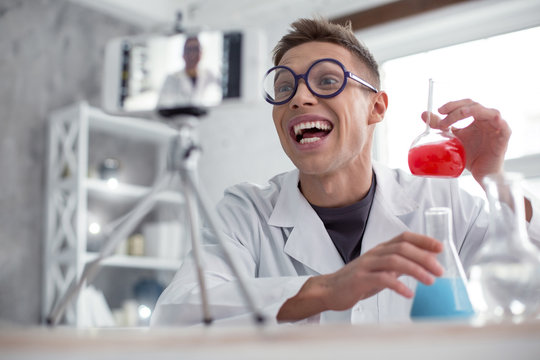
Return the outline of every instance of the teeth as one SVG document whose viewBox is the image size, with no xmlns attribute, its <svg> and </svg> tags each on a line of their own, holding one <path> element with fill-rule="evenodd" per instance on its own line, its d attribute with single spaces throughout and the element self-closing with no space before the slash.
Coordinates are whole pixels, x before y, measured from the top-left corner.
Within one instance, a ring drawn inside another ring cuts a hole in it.
<svg viewBox="0 0 540 360">
<path fill-rule="evenodd" d="M 304 138 L 300 140 L 300 144 L 312 143 L 320 140 L 320 138 L 318 137 L 313 137 L 309 138 Z"/>
<path fill-rule="evenodd" d="M 314 121 L 312 122 L 305 122 L 298 124 L 294 126 L 294 131 L 295 135 L 300 135 L 304 129 L 315 128 L 325 131 L 327 131 L 331 130 L 331 125 L 326 122 L 320 121 Z"/>
</svg>

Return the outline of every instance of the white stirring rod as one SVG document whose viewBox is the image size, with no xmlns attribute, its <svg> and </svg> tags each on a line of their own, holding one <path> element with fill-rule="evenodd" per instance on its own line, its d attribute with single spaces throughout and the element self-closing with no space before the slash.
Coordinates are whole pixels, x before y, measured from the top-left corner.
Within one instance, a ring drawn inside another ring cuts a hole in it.
<svg viewBox="0 0 540 360">
<path fill-rule="evenodd" d="M 427 113 L 426 130 L 430 130 L 430 125 L 431 115 L 433 107 L 433 79 L 431 78 L 430 77 L 429 82 L 428 98 Z"/>
</svg>

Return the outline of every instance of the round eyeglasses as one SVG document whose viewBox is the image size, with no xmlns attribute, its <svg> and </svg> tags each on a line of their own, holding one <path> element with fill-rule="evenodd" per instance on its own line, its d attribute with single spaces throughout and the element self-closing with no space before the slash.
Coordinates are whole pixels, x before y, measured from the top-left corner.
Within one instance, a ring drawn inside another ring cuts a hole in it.
<svg viewBox="0 0 540 360">
<path fill-rule="evenodd" d="M 330 98 L 336 96 L 343 91 L 347 83 L 347 79 L 350 78 L 358 82 L 377 94 L 378 90 L 374 86 L 345 69 L 344 65 L 335 59 L 327 58 L 316 60 L 309 68 L 305 74 L 297 74 L 290 68 L 286 66 L 276 66 L 267 71 L 263 83 L 265 100 L 271 104 L 276 105 L 281 105 L 286 103 L 292 99 L 297 90 L 300 77 L 304 80 L 311 93 L 318 97 L 325 98 Z"/>
</svg>

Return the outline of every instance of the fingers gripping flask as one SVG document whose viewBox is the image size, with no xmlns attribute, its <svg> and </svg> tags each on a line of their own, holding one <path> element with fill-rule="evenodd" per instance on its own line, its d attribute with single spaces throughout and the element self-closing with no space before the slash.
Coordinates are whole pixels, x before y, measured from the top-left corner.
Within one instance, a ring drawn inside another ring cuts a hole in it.
<svg viewBox="0 0 540 360">
<path fill-rule="evenodd" d="M 471 298 L 480 322 L 497 322 L 509 320 L 514 322 L 518 322 L 537 317 L 540 313 L 540 253 L 537 247 L 531 243 L 526 230 L 524 207 L 524 199 L 521 187 L 522 175 L 515 173 L 487 175 L 484 181 L 490 212 L 490 221 L 487 240 L 473 260 L 470 272 Z"/>
<path fill-rule="evenodd" d="M 438 255 L 437 259 L 444 269 L 443 275 L 435 280 L 434 284 L 428 286 L 418 282 L 410 315 L 412 319 L 451 318 L 465 318 L 470 317 L 475 314 L 468 296 L 467 282 L 466 277 L 453 240 L 452 231 L 452 214 L 450 209 L 445 207 L 435 207 L 427 210 L 424 214 L 426 231 L 426 235 L 436 238 L 443 243 L 443 251 Z"/>
</svg>

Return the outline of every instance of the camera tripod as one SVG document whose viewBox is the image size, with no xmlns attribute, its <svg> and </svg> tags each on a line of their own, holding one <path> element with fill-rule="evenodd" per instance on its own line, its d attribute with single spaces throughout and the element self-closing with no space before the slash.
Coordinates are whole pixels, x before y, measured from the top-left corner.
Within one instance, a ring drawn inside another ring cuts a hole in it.
<svg viewBox="0 0 540 360">
<path fill-rule="evenodd" d="M 219 230 L 217 218 L 203 195 L 202 190 L 196 179 L 199 158 L 201 150 L 197 140 L 197 126 L 199 121 L 198 116 L 203 115 L 205 111 L 195 108 L 159 110 L 159 114 L 165 122 L 176 130 L 176 135 L 170 140 L 167 158 L 167 168 L 165 173 L 157 178 L 151 190 L 137 203 L 133 209 L 121 218 L 106 227 L 103 231 L 105 241 L 97 258 L 87 263 L 79 280 L 74 282 L 56 304 L 46 320 L 47 324 L 53 326 L 57 325 L 70 301 L 79 294 L 84 285 L 92 281 L 99 270 L 101 262 L 112 254 L 121 242 L 134 230 L 137 225 L 152 209 L 156 202 L 158 195 L 169 188 L 171 183 L 179 178 L 183 186 L 188 212 L 192 250 L 200 291 L 203 320 L 204 324 L 209 325 L 213 322 L 210 310 L 202 262 L 202 243 L 200 235 L 199 210 L 205 218 L 210 229 L 216 237 L 224 255 L 224 259 L 237 279 L 237 284 L 246 304 L 252 313 L 255 324 L 264 324 L 265 318 L 256 306 L 253 297 L 242 278 L 226 246 L 222 235 Z"/>
</svg>

